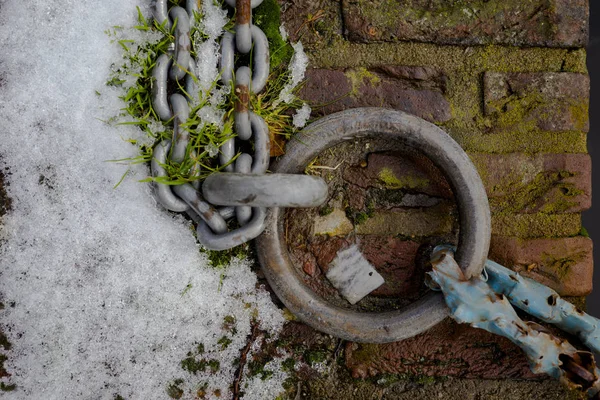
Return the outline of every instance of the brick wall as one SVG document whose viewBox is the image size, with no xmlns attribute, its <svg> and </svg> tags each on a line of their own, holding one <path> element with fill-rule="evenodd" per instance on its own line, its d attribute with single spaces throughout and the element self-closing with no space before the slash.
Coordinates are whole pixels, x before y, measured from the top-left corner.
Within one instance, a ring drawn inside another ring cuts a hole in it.
<svg viewBox="0 0 600 400">
<path fill-rule="evenodd" d="M 591 163 L 587 151 L 589 80 L 585 64 L 588 29 L 588 0 L 473 0 L 299 0 L 281 1 L 282 19 L 292 40 L 302 40 L 311 62 L 302 96 L 312 104 L 315 117 L 354 107 L 376 106 L 408 111 L 440 126 L 462 146 L 477 167 L 487 191 L 492 212 L 492 243 L 489 257 L 553 288 L 564 296 L 586 296 L 592 289 L 592 244 L 581 225 L 581 212 L 591 207 Z M 371 153 L 362 165 L 343 164 L 342 178 L 349 194 L 342 208 L 368 213 L 369 218 L 354 227 L 367 247 L 376 245 L 394 252 L 413 251 L 425 238 L 452 233 L 451 208 L 442 207 L 452 201 L 442 180 L 421 161 L 386 153 Z M 400 343 L 377 345 L 348 344 L 346 362 L 355 377 L 374 376 L 384 373 L 413 373 L 480 378 L 531 377 L 523 357 L 511 344 L 486 333 L 447 322 L 424 334 Z M 347 231 L 342 230 L 313 242 L 314 255 L 303 268 L 312 278 L 327 263 L 325 259 L 344 243 L 342 237 Z M 371 261 L 404 276 L 415 258 L 405 257 Z M 383 202 L 381 193 L 403 189 L 410 193 L 392 206 Z M 374 197 L 374 205 L 361 200 Z"/>
</svg>

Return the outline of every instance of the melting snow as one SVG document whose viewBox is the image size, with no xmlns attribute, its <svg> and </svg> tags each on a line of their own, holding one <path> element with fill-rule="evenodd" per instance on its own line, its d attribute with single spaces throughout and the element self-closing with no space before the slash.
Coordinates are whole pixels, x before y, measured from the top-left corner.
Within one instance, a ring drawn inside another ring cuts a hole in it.
<svg viewBox="0 0 600 400">
<path fill-rule="evenodd" d="M 77 1 L 55 0 L 24 1 L 1 1 L 0 16 L 0 40 L 3 45 L 2 70 L 0 77 L 0 111 L 3 139 L 0 143 L 0 163 L 9 169 L 9 192 L 14 208 L 2 221 L 2 243 L 0 249 L 0 293 L 6 308 L 1 311 L 1 328 L 13 346 L 4 365 L 12 376 L 1 381 L 18 385 L 14 392 L 1 393 L 8 399 L 114 399 L 117 394 L 127 399 L 167 399 L 166 385 L 180 379 L 187 399 L 206 381 L 209 395 L 219 387 L 225 399 L 235 371 L 234 360 L 245 345 L 252 315 L 257 313 L 263 329 L 275 336 L 284 321 L 280 311 L 273 305 L 266 291 L 255 289 L 256 278 L 245 261 L 236 262 L 223 271 L 210 268 L 190 232 L 190 226 L 182 217 L 169 215 L 150 197 L 148 185 L 136 182 L 149 174 L 145 166 L 137 165 L 117 190 L 113 188 L 127 167 L 105 161 L 137 156 L 136 148 L 120 138 L 140 136 L 135 127 L 114 127 L 102 122 L 117 114 L 122 106 L 117 89 L 104 86 L 111 64 L 120 62 L 121 50 L 110 43 L 105 31 L 114 25 L 135 26 L 137 4 L 149 15 L 148 3 L 134 0 Z M 219 361 L 219 372 L 190 375 L 179 364 L 200 343 L 204 344 L 206 357 Z M 250 380 L 246 398 L 264 398 Z M 234 316 L 236 335 L 224 328 L 224 318 Z M 218 341 L 225 335 L 233 342 L 223 350 Z M 284 377 L 276 373 L 270 386 L 280 383 Z"/>
<path fill-rule="evenodd" d="M 311 108 L 307 103 L 303 103 L 303 106 L 294 114 L 293 119 L 293 125 L 297 128 L 303 128 L 306 124 L 311 114 Z"/>
<path fill-rule="evenodd" d="M 305 73 L 309 62 L 308 57 L 305 53 L 301 42 L 291 43 L 294 50 L 294 54 L 288 68 L 290 74 L 290 78 L 280 93 L 275 105 L 280 102 L 289 103 L 293 101 L 296 97 L 293 93 L 294 88 L 304 79 Z"/>
</svg>

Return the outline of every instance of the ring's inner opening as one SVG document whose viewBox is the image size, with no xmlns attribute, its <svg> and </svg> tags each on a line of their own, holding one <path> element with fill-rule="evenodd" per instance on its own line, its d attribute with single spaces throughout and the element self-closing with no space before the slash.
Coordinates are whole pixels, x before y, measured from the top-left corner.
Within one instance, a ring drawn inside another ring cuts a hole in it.
<svg viewBox="0 0 600 400">
<path fill-rule="evenodd" d="M 424 284 L 425 273 L 429 265 L 419 253 L 425 246 L 446 243 L 456 244 L 459 226 L 458 215 L 451 189 L 440 170 L 426 157 L 416 150 L 406 146 L 371 137 L 343 142 L 319 154 L 306 168 L 307 173 L 320 176 L 329 184 L 329 198 L 323 206 L 310 209 L 287 209 L 284 214 L 284 233 L 291 259 L 300 277 L 317 294 L 329 302 L 341 307 L 363 311 L 378 312 L 400 309 L 420 298 L 429 291 Z M 326 274 L 337 253 L 354 245 L 358 247 L 363 256 L 386 281 L 382 285 L 354 305 L 350 304 L 327 279 Z"/>
</svg>

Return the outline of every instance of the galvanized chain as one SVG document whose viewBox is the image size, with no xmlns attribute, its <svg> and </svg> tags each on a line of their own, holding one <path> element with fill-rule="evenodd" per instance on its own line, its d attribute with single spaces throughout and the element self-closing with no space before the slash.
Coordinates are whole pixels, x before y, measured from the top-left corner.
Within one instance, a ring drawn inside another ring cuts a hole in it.
<svg viewBox="0 0 600 400">
<path fill-rule="evenodd" d="M 151 164 L 152 173 L 154 177 L 166 177 L 167 173 L 163 166 L 169 158 L 172 162 L 180 163 L 188 156 L 189 133 L 185 126 L 190 114 L 189 99 L 184 94 L 176 93 L 168 95 L 168 83 L 169 79 L 179 82 L 185 80 L 185 93 L 190 94 L 196 90 L 193 77 L 196 62 L 191 55 L 190 22 L 198 8 L 196 0 L 186 0 L 186 8 L 177 6 L 168 11 L 168 0 L 157 0 L 155 10 L 155 19 L 169 31 L 175 24 L 175 41 L 173 51 L 160 55 L 153 70 L 152 103 L 155 111 L 161 120 L 166 121 L 173 120 L 173 135 L 172 140 L 164 140 L 156 146 Z M 227 222 L 223 215 L 211 205 L 205 201 L 199 191 L 199 184 L 186 184 L 173 186 L 158 184 L 156 188 L 156 194 L 160 203 L 169 210 L 177 212 L 187 212 L 195 219 L 199 219 L 209 226 L 213 232 L 223 233 L 227 232 Z M 197 173 L 200 165 L 195 165 L 190 172 L 192 176 Z"/>
<path fill-rule="evenodd" d="M 251 110 L 250 95 L 259 93 L 265 88 L 270 71 L 268 38 L 260 28 L 252 24 L 252 9 L 261 4 L 262 0 L 226 0 L 227 4 L 236 8 L 235 33 L 226 32 L 222 37 L 220 65 L 221 81 L 223 85 L 234 85 L 235 104 L 234 125 L 236 136 L 240 141 L 253 140 L 254 154 L 240 153 L 234 161 L 238 150 L 236 138 L 229 139 L 220 146 L 219 161 L 225 173 L 216 173 L 210 176 L 213 186 L 203 185 L 201 194 L 199 183 L 168 186 L 158 183 L 156 190 L 157 199 L 167 209 L 177 212 L 187 212 L 197 224 L 197 238 L 204 246 L 212 250 L 224 250 L 237 246 L 255 238 L 265 230 L 266 207 L 309 207 L 321 204 L 327 198 L 327 184 L 317 177 L 276 174 L 265 176 L 270 160 L 270 140 L 268 127 L 264 119 Z M 154 109 L 161 120 L 168 121 L 173 120 L 173 140 L 164 140 L 156 146 L 151 165 L 153 177 L 165 177 L 167 173 L 163 166 L 169 160 L 179 164 L 194 153 L 188 155 L 189 133 L 185 126 L 190 114 L 189 95 L 198 91 L 193 74 L 195 70 L 196 62 L 191 55 L 190 23 L 198 9 L 197 0 L 186 0 L 186 9 L 177 5 L 169 10 L 167 0 L 156 0 L 155 19 L 168 30 L 174 28 L 175 39 L 174 50 L 159 56 L 153 71 L 152 101 Z M 251 54 L 253 66 L 239 66 L 234 73 L 236 51 L 243 55 Z M 185 78 L 184 93 L 168 94 L 168 79 L 179 82 Z M 228 232 L 227 221 L 235 216 L 240 228 Z M 200 166 L 196 165 L 190 171 L 191 176 L 198 174 Z M 233 189 L 221 197 L 223 187 Z M 212 205 L 204 199 L 212 196 L 215 200 Z M 214 208 L 213 204 L 227 207 Z"/>
</svg>

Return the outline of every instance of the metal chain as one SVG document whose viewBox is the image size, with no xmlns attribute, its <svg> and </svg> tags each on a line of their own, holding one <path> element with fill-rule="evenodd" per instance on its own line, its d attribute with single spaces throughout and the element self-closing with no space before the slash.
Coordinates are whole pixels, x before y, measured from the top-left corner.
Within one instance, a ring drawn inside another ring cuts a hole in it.
<svg viewBox="0 0 600 400">
<path fill-rule="evenodd" d="M 564 300 L 553 290 L 531 279 L 524 277 L 488 259 L 485 266 L 488 276 L 487 281 L 480 277 L 466 278 L 454 258 L 454 249 L 450 246 L 437 246 L 431 256 L 432 270 L 429 274 L 428 286 L 441 289 L 452 316 L 458 323 L 468 323 L 472 326 L 503 336 L 522 348 L 529 360 L 530 367 L 534 373 L 545 373 L 566 383 L 570 387 L 586 391 L 592 397 L 600 391 L 600 370 L 595 366 L 593 353 L 576 349 L 568 341 L 559 339 L 537 324 L 521 320 L 511 305 L 520 309 L 577 337 L 595 353 L 600 352 L 600 320 L 586 314 Z"/>
<path fill-rule="evenodd" d="M 153 71 L 152 101 L 154 109 L 161 120 L 166 121 L 173 120 L 173 140 L 164 140 L 156 146 L 151 164 L 152 173 L 154 177 L 168 176 L 163 166 L 169 159 L 180 164 L 186 157 L 188 151 L 189 137 L 189 132 L 184 126 L 190 116 L 189 98 L 179 93 L 168 95 L 168 80 L 182 81 L 185 77 L 185 91 L 188 95 L 197 91 L 192 73 L 195 69 L 196 62 L 191 55 L 190 22 L 198 8 L 196 0 L 186 0 L 186 8 L 177 6 L 168 11 L 168 0 L 157 0 L 155 8 L 155 19 L 169 31 L 175 23 L 175 45 L 173 51 L 159 56 Z M 205 223 L 213 233 L 222 234 L 227 232 L 227 220 L 231 213 L 226 210 L 222 213 L 203 199 L 199 190 L 199 184 L 187 184 L 170 186 L 162 184 L 156 185 L 156 195 L 160 203 L 169 210 L 177 212 L 186 212 L 197 222 Z M 196 165 L 189 174 L 194 175 L 200 167 Z"/>
<path fill-rule="evenodd" d="M 201 244 L 212 250 L 224 250 L 237 246 L 255 238 L 265 230 L 266 207 L 309 207 L 321 204 L 327 198 L 327 184 L 319 178 L 314 177 L 279 174 L 264 175 L 269 165 L 271 145 L 268 126 L 263 118 L 251 110 L 250 96 L 259 93 L 265 88 L 270 71 L 268 38 L 260 28 L 252 24 L 252 9 L 261 4 L 262 0 L 227 0 L 226 3 L 236 9 L 235 33 L 226 32 L 221 39 L 221 55 L 219 66 L 222 85 L 233 85 L 235 98 L 234 125 L 236 136 L 223 143 L 220 148 L 219 161 L 225 173 L 217 173 L 210 175 L 212 185 L 203 185 L 201 194 L 199 183 L 168 186 L 163 184 L 157 184 L 156 195 L 160 203 L 169 210 L 188 213 L 197 224 L 197 237 Z M 168 11 L 168 0 L 156 0 L 155 20 L 167 29 L 174 27 L 175 42 L 173 50 L 159 57 L 153 70 L 152 100 L 154 109 L 162 121 L 173 121 L 173 140 L 164 140 L 156 146 L 151 164 L 152 175 L 156 177 L 166 177 L 167 173 L 163 166 L 169 160 L 179 164 L 194 153 L 188 155 L 189 133 L 185 126 L 190 114 L 189 97 L 198 91 L 193 74 L 196 62 L 191 55 L 190 22 L 198 8 L 196 0 L 187 0 L 185 9 L 177 5 Z M 233 161 L 239 148 L 236 138 L 242 141 L 253 140 L 254 154 L 242 153 Z M 251 52 L 252 66 L 239 66 L 234 74 L 236 51 L 244 56 Z M 184 93 L 168 94 L 168 79 L 180 82 L 185 78 Z M 226 221 L 235 217 L 241 228 L 228 232 Z M 212 203 L 230 207 L 216 208 L 204 199 L 211 196 L 217 200 Z M 196 164 L 189 173 L 193 176 L 198 173 L 200 166 Z M 222 192 L 234 186 L 234 190 Z"/>
</svg>

